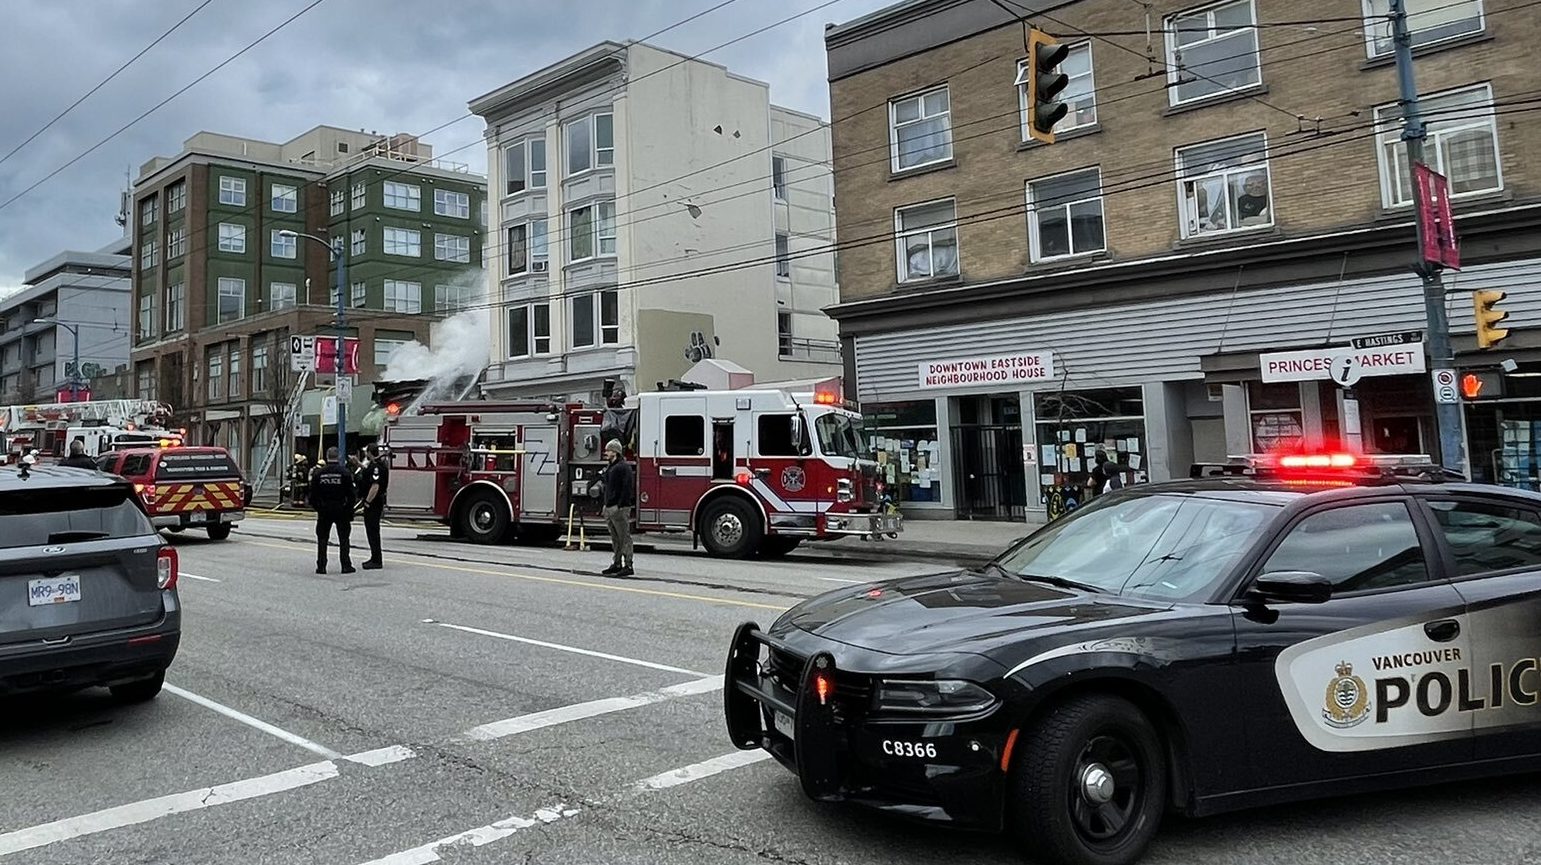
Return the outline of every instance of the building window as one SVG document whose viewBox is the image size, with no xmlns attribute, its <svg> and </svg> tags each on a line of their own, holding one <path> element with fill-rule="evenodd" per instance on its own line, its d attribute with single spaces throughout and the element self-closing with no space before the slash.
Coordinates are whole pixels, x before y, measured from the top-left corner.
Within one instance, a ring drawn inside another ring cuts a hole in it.
<svg viewBox="0 0 1541 865">
<path fill-rule="evenodd" d="M 351 209 L 356 211 L 365 207 L 367 203 L 367 188 L 365 182 L 359 182 L 353 185 L 351 192 Z"/>
<path fill-rule="evenodd" d="M 153 195 L 141 201 L 140 208 L 141 225 L 147 226 L 153 224 L 157 219 L 157 213 L 158 209 L 157 200 Z"/>
<path fill-rule="evenodd" d="M 504 149 L 505 195 L 514 195 L 529 189 L 544 189 L 547 184 L 546 151 L 544 138 L 532 138 L 509 145 Z"/>
<path fill-rule="evenodd" d="M 140 248 L 140 269 L 143 271 L 157 266 L 159 262 L 157 243 L 153 237 L 143 241 Z"/>
<path fill-rule="evenodd" d="M 613 129 L 613 115 L 609 113 L 598 113 L 569 123 L 565 126 L 568 158 L 567 171 L 569 177 L 598 167 L 613 166 L 614 156 Z"/>
<path fill-rule="evenodd" d="M 422 291 L 421 283 L 408 281 L 386 280 L 384 286 L 384 308 L 398 313 L 409 314 L 417 314 L 421 313 Z"/>
<path fill-rule="evenodd" d="M 421 208 L 421 190 L 419 186 L 388 181 L 383 184 L 384 190 L 384 206 L 388 208 L 415 212 L 419 212 Z"/>
<path fill-rule="evenodd" d="M 167 332 L 175 332 L 183 330 L 185 326 L 185 312 L 184 308 L 185 294 L 185 286 L 181 282 L 169 285 L 166 291 L 165 320 L 165 328 Z"/>
<path fill-rule="evenodd" d="M 167 214 L 178 212 L 185 208 L 187 195 L 186 181 L 180 180 L 167 187 L 166 193 L 167 197 Z"/>
<path fill-rule="evenodd" d="M 774 198 L 779 201 L 787 201 L 786 186 L 786 157 L 779 155 L 772 155 L 772 170 L 773 192 Z"/>
<path fill-rule="evenodd" d="M 1170 103 L 1176 105 L 1225 94 L 1260 84 L 1261 74 L 1258 33 L 1253 0 L 1233 0 L 1229 2 L 1177 14 L 1167 20 L 1166 33 Z"/>
<path fill-rule="evenodd" d="M 777 278 L 783 280 L 790 280 L 791 272 L 791 264 L 789 254 L 789 237 L 787 233 L 778 232 L 775 236 L 775 265 Z"/>
<path fill-rule="evenodd" d="M 141 340 L 147 340 L 155 336 L 155 329 L 153 295 L 148 293 L 140 296 L 138 302 L 138 335 Z"/>
<path fill-rule="evenodd" d="M 620 339 L 618 290 L 611 289 L 602 291 L 574 296 L 571 302 L 572 343 L 573 348 L 588 348 L 600 344 L 609 345 L 618 344 Z"/>
<path fill-rule="evenodd" d="M 929 164 L 943 162 L 952 158 L 952 140 L 950 124 L 950 101 L 948 89 L 945 85 L 921 94 L 894 100 L 890 104 L 890 128 L 892 169 L 896 172 Z"/>
<path fill-rule="evenodd" d="M 1414 48 L 1481 32 L 1485 26 L 1482 0 L 1405 0 L 1404 4 L 1407 14 L 1407 24 Z M 1394 47 L 1389 0 L 1364 0 L 1367 50 L 1371 58 L 1393 54 Z"/>
<path fill-rule="evenodd" d="M 607 345 L 619 344 L 620 340 L 619 305 L 619 291 L 614 289 L 599 292 L 601 313 L 600 320 L 600 342 Z"/>
<path fill-rule="evenodd" d="M 530 228 L 529 223 L 510 226 L 507 231 L 507 257 L 508 275 L 514 275 L 525 273 L 529 267 L 529 236 Z"/>
<path fill-rule="evenodd" d="M 1058 70 L 1069 77 L 1069 82 L 1056 98 L 1070 109 L 1064 118 L 1054 127 L 1057 134 L 1097 123 L 1096 99 L 1091 46 L 1089 42 L 1072 46 Z M 1019 90 L 1023 141 L 1028 141 L 1029 101 L 1025 83 Z M 1019 62 L 1019 69 L 1027 64 L 1024 60 Z"/>
<path fill-rule="evenodd" d="M 217 319 L 219 323 L 234 321 L 244 317 L 245 281 L 239 278 L 219 277 L 218 282 L 218 296 Z"/>
<path fill-rule="evenodd" d="M 569 214 L 570 261 L 575 262 L 595 257 L 616 254 L 615 201 L 606 201 L 574 209 Z"/>
<path fill-rule="evenodd" d="M 185 226 L 178 226 L 168 230 L 167 241 L 167 261 L 184 256 L 186 249 L 187 230 Z"/>
<path fill-rule="evenodd" d="M 898 209 L 895 216 L 895 228 L 897 239 L 897 269 L 900 282 L 920 281 L 959 274 L 955 203 L 953 199 L 939 201 Z"/>
<path fill-rule="evenodd" d="M 367 281 L 358 281 L 352 283 L 350 287 L 350 303 L 353 308 L 362 308 L 367 306 Z"/>
<path fill-rule="evenodd" d="M 239 207 L 246 205 L 246 180 L 241 178 L 223 176 L 219 178 L 219 204 Z"/>
<path fill-rule="evenodd" d="M 298 209 L 298 188 L 291 185 L 273 184 L 271 198 L 271 207 L 274 212 L 285 213 L 296 213 Z"/>
<path fill-rule="evenodd" d="M 392 357 L 398 349 L 407 344 L 414 341 L 411 335 L 398 332 L 378 332 L 375 337 L 373 359 L 374 365 L 383 372 L 388 366 Z"/>
<path fill-rule="evenodd" d="M 459 263 L 470 263 L 470 237 L 464 236 L 435 233 L 435 260 Z"/>
<path fill-rule="evenodd" d="M 1192 237 L 1272 225 L 1271 188 L 1265 133 L 1256 133 L 1176 150 L 1182 210 L 1184 237 Z"/>
<path fill-rule="evenodd" d="M 330 191 L 329 195 L 330 211 L 330 215 L 335 217 L 345 213 L 347 204 L 347 194 L 344 188 L 339 187 Z"/>
<path fill-rule="evenodd" d="M 252 352 L 252 363 L 251 386 L 253 396 L 261 396 L 268 392 L 269 355 L 270 351 L 268 344 L 264 341 L 253 345 Z"/>
<path fill-rule="evenodd" d="M 297 307 L 297 285 L 292 283 L 275 282 L 270 284 L 268 311 L 277 311 Z"/>
<path fill-rule="evenodd" d="M 783 358 L 792 356 L 793 336 L 793 322 L 791 313 L 778 311 L 777 316 L 778 354 Z"/>
<path fill-rule="evenodd" d="M 1084 170 L 1029 182 L 1027 186 L 1031 252 L 1034 262 L 1101 252 L 1106 249 L 1100 168 L 1091 168 Z"/>
<path fill-rule="evenodd" d="M 271 235 L 271 255 L 276 258 L 285 259 L 297 259 L 298 238 L 296 235 L 279 230 L 272 230 Z"/>
<path fill-rule="evenodd" d="M 469 308 L 476 298 L 475 290 L 472 286 L 439 284 L 435 286 L 435 310 L 442 314 L 451 314 Z"/>
<path fill-rule="evenodd" d="M 365 254 L 367 247 L 367 234 L 366 229 L 357 229 L 351 232 L 350 254 L 356 257 Z M 335 243 L 340 243 L 341 238 L 337 238 Z"/>
<path fill-rule="evenodd" d="M 152 360 L 151 362 L 140 363 L 136 371 L 136 394 L 140 399 L 151 400 L 157 399 L 154 364 Z"/>
<path fill-rule="evenodd" d="M 516 358 L 551 354 L 552 348 L 550 308 L 549 303 L 538 303 L 510 308 L 508 316 L 509 357 Z"/>
<path fill-rule="evenodd" d="M 440 189 L 435 189 L 434 194 L 434 214 L 453 218 L 470 219 L 470 197 L 469 193 Z"/>
<path fill-rule="evenodd" d="M 1420 110 L 1426 119 L 1425 161 L 1434 170 L 1448 178 L 1450 195 L 1456 197 L 1474 195 L 1502 190 L 1502 180 L 1491 86 L 1485 85 L 1420 98 Z M 1413 198 L 1405 145 L 1401 140 L 1402 118 L 1398 105 L 1378 107 L 1375 113 L 1379 134 L 1383 200 L 1388 208 L 1410 204 Z"/>
<path fill-rule="evenodd" d="M 228 373 L 228 396 L 232 399 L 239 399 L 242 394 L 240 377 L 241 371 L 241 353 L 239 348 L 232 347 L 229 354 Z"/>
<path fill-rule="evenodd" d="M 219 223 L 218 228 L 218 249 L 223 252 L 238 253 L 244 253 L 246 249 L 246 229 L 244 225 L 225 223 Z"/>
<path fill-rule="evenodd" d="M 224 382 L 224 366 L 223 349 L 217 347 L 209 349 L 207 357 L 207 396 L 210 401 L 222 399 L 222 394 Z"/>
<path fill-rule="evenodd" d="M 387 227 L 383 230 L 385 254 L 409 257 L 421 257 L 421 236 L 419 231 L 399 228 Z"/>
<path fill-rule="evenodd" d="M 1247 384 L 1249 420 L 1254 453 L 1277 452 L 1301 447 L 1304 442 L 1304 418 L 1299 384 L 1294 382 L 1280 383 L 1268 383 L 1254 381 Z"/>
</svg>

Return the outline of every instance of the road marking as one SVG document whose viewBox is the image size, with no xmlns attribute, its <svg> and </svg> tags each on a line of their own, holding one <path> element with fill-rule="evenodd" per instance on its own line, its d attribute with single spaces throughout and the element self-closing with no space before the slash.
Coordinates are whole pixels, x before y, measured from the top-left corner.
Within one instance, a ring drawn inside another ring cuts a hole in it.
<svg viewBox="0 0 1541 865">
<path fill-rule="evenodd" d="M 200 581 L 219 583 L 223 580 L 184 572 L 179 572 L 179 578 L 187 578 Z"/>
<path fill-rule="evenodd" d="M 511 641 L 624 663 L 656 670 L 700 677 L 708 675 L 700 672 L 664 664 L 559 644 L 466 626 L 458 625 L 427 619 L 424 623 L 469 633 Z"/>
<path fill-rule="evenodd" d="M 507 577 L 529 581 L 572 586 L 693 601 L 728 606 L 757 608 L 782 612 L 787 607 L 741 600 L 706 596 L 637 587 L 518 573 L 447 565 L 435 562 L 413 561 L 413 565 L 455 572 Z M 249 542 L 255 546 L 294 551 L 311 548 L 298 542 L 276 544 Z M 424 558 L 410 553 L 397 554 L 411 556 L 416 559 Z"/>
<path fill-rule="evenodd" d="M 425 845 L 396 853 L 368 862 L 363 865 L 426 865 L 442 861 L 438 851 L 444 848 L 467 847 L 480 847 L 506 838 L 520 831 L 541 825 L 547 825 L 578 814 L 579 810 L 566 808 L 562 803 L 554 806 L 537 810 L 531 817 L 512 816 L 496 822 L 459 833 Z"/>
<path fill-rule="evenodd" d="M 255 778 L 136 802 L 0 835 L 0 857 L 88 835 L 147 822 L 166 816 L 223 805 L 304 787 L 337 777 L 339 773 L 337 765 L 330 760 Z"/>
<path fill-rule="evenodd" d="M 405 746 L 396 745 L 348 756 L 343 759 L 354 763 L 373 768 L 396 763 L 411 759 L 417 756 L 415 751 Z"/>
<path fill-rule="evenodd" d="M 820 577 L 820 580 L 829 582 L 845 584 L 862 584 L 868 581 L 860 581 L 836 578 Z"/>
<path fill-rule="evenodd" d="M 600 699 L 528 714 L 486 724 L 471 729 L 462 734 L 467 738 L 478 741 L 490 741 L 549 727 L 666 701 L 673 698 L 708 693 L 722 689 L 723 676 L 712 676 L 653 691 L 622 697 Z"/>
<path fill-rule="evenodd" d="M 736 751 L 724 755 L 647 778 L 637 782 L 633 786 L 634 792 L 649 792 L 678 786 L 725 772 L 734 769 L 754 764 L 770 758 L 771 754 L 762 749 Z"/>
<path fill-rule="evenodd" d="M 329 760 L 341 758 L 339 753 L 303 737 L 285 730 L 229 707 L 170 684 L 164 684 L 164 690 L 258 730 L 290 743 L 306 749 Z"/>
</svg>

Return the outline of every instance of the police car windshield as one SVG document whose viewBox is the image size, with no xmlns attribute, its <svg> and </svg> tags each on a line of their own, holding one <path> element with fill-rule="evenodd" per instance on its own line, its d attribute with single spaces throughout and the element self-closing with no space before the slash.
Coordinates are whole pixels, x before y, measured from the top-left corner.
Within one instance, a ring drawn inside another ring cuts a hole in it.
<svg viewBox="0 0 1541 865">
<path fill-rule="evenodd" d="M 1000 568 L 1023 579 L 1046 578 L 1083 584 L 1104 592 L 1174 601 L 1191 600 L 1208 594 L 1218 580 L 1222 579 L 1278 510 L 1277 505 L 1179 494 L 1152 494 L 1104 498 L 1062 519 L 1008 552 L 997 562 Z"/>
<path fill-rule="evenodd" d="M 838 412 L 830 412 L 816 417 L 814 424 L 821 454 L 825 456 L 846 457 L 861 457 L 860 437 L 850 417 Z"/>
</svg>

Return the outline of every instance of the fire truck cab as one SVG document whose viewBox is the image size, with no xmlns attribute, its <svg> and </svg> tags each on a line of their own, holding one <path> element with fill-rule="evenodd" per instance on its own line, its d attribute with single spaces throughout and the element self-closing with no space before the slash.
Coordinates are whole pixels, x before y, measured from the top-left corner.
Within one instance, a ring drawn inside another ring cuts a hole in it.
<svg viewBox="0 0 1541 865">
<path fill-rule="evenodd" d="M 419 415 L 394 418 L 383 433 L 393 461 L 389 510 L 398 517 L 433 517 L 449 524 L 453 533 L 484 544 L 509 540 L 553 540 L 577 521 L 595 521 L 601 513 L 605 442 L 619 439 L 636 467 L 635 527 L 641 532 L 688 533 L 712 555 L 726 557 L 781 556 L 805 541 L 900 532 L 900 517 L 882 510 L 876 463 L 861 456 L 860 415 L 839 405 L 834 394 L 796 394 L 769 389 L 689 390 L 644 393 L 615 408 L 479 402 L 425 406 Z"/>
</svg>

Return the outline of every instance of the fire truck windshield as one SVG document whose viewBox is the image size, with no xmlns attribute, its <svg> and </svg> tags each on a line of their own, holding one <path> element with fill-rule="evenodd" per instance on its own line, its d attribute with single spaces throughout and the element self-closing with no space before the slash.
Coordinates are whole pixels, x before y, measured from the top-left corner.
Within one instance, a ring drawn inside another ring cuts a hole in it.
<svg viewBox="0 0 1541 865">
<path fill-rule="evenodd" d="M 829 412 L 816 417 L 814 424 L 821 454 L 827 456 L 859 458 L 861 454 L 861 442 L 856 425 L 849 416 L 839 412 Z"/>
</svg>

